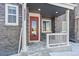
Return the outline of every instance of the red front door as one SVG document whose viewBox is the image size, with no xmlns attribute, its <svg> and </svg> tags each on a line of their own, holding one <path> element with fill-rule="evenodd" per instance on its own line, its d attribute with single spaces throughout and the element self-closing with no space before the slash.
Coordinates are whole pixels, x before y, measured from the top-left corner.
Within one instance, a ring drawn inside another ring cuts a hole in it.
<svg viewBox="0 0 79 59">
<path fill-rule="evenodd" d="M 39 30 L 38 25 L 39 18 L 38 17 L 30 16 L 30 41 L 38 41 L 39 39 L 39 35 L 38 28 Z"/>
</svg>

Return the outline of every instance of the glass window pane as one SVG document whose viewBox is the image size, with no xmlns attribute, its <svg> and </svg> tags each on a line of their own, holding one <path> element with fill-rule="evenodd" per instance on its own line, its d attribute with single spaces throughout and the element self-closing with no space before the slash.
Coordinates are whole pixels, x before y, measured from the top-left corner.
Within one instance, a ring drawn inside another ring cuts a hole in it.
<svg viewBox="0 0 79 59">
<path fill-rule="evenodd" d="M 8 9 L 8 13 L 11 14 L 16 14 L 16 10 Z"/>
<path fill-rule="evenodd" d="M 13 16 L 13 23 L 16 23 L 16 16 Z"/>
<path fill-rule="evenodd" d="M 10 15 L 8 15 L 8 23 L 11 23 L 12 21 L 12 16 Z"/>
<path fill-rule="evenodd" d="M 8 13 L 11 14 L 16 14 L 16 7 L 10 7 L 12 6 L 8 7 Z"/>
<path fill-rule="evenodd" d="M 10 15 L 8 15 L 8 23 L 16 23 L 16 16 Z"/>
<path fill-rule="evenodd" d="M 50 31 L 50 22 L 48 20 L 46 23 L 46 31 Z"/>
<path fill-rule="evenodd" d="M 32 20 L 32 35 L 35 36 L 36 36 L 36 21 L 34 20 Z"/>
<path fill-rule="evenodd" d="M 51 25 L 50 21 L 43 21 L 43 31 L 44 31 L 48 32 L 51 31 Z"/>
<path fill-rule="evenodd" d="M 16 10 L 13 10 L 13 14 L 16 14 Z"/>
<path fill-rule="evenodd" d="M 46 21 L 43 21 L 43 31 L 46 31 Z"/>
</svg>

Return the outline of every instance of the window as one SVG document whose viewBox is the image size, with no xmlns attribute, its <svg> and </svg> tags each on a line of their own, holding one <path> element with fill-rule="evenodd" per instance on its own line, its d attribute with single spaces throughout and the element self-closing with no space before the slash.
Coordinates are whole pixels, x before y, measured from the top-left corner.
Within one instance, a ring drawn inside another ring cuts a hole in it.
<svg viewBox="0 0 79 59">
<path fill-rule="evenodd" d="M 42 32 L 51 32 L 51 20 L 44 20 L 43 18 L 42 25 Z"/>
<path fill-rule="evenodd" d="M 5 6 L 5 24 L 8 25 L 18 25 L 18 6 L 17 5 L 7 4 Z"/>
<path fill-rule="evenodd" d="M 67 32 L 67 22 L 66 21 L 62 21 L 62 32 Z"/>
</svg>

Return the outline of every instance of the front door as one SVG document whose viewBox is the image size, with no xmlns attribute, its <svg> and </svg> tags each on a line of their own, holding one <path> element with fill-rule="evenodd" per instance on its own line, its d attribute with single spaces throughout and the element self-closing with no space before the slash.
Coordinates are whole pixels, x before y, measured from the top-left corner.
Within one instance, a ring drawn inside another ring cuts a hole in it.
<svg viewBox="0 0 79 59">
<path fill-rule="evenodd" d="M 39 29 L 38 23 L 39 21 L 39 17 L 31 16 L 30 17 L 30 42 L 34 42 L 39 41 L 39 31 L 38 33 Z"/>
</svg>

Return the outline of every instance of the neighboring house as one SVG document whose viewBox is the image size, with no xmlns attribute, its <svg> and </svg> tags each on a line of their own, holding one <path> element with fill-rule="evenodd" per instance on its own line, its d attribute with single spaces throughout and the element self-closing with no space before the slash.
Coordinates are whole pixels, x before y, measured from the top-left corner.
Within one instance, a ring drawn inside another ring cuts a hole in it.
<svg viewBox="0 0 79 59">
<path fill-rule="evenodd" d="M 31 44 L 29 43 L 34 43 L 44 41 L 46 43 L 46 47 L 48 48 L 59 47 L 61 48 L 62 45 L 62 47 L 69 46 L 69 38 L 73 41 L 78 42 L 79 38 L 78 34 L 79 34 L 78 24 L 79 14 L 79 4 L 73 4 L 57 3 L 33 3 L 21 4 L 17 3 L 17 4 L 12 3 L 10 4 L 0 3 L 0 55 L 9 55 L 13 54 L 18 53 L 18 47 L 19 49 L 20 47 L 19 52 L 21 48 L 21 52 L 29 51 L 27 49 L 27 45 Z"/>
</svg>

